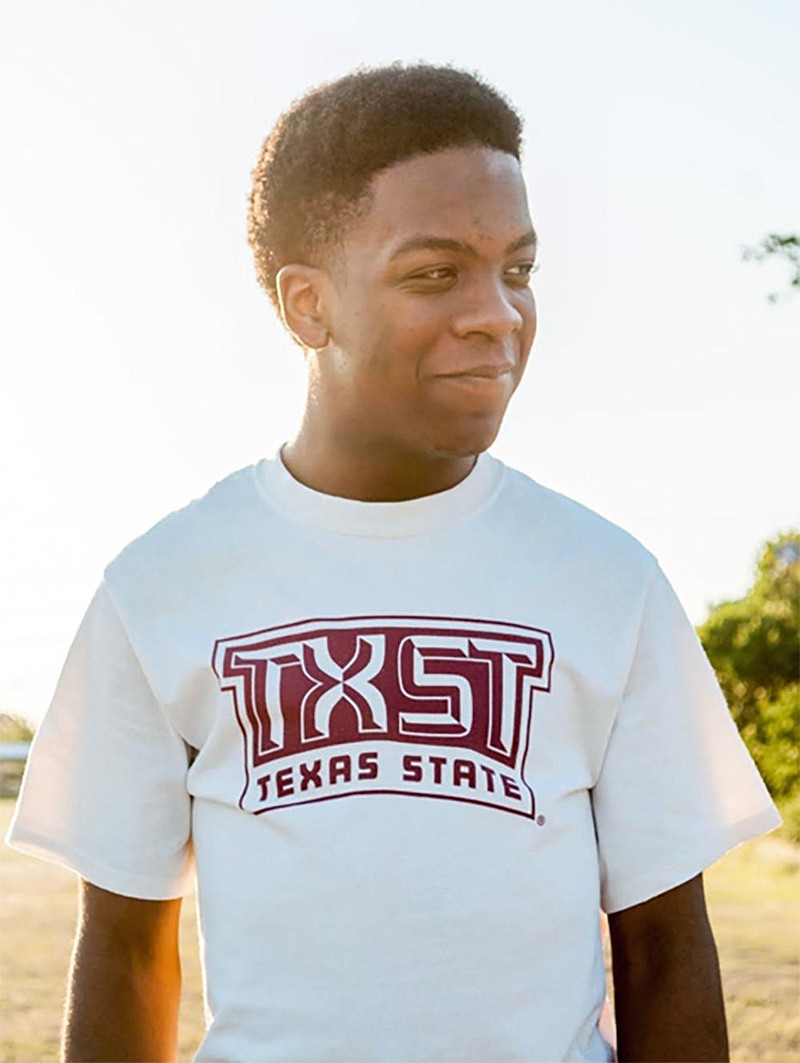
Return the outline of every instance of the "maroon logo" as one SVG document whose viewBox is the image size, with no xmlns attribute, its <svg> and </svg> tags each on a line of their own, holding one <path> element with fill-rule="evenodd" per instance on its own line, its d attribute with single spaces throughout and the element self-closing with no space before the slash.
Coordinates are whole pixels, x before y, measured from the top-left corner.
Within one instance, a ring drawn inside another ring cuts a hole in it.
<svg viewBox="0 0 800 1063">
<path fill-rule="evenodd" d="M 427 617 L 351 617 L 311 620 L 217 641 L 212 664 L 222 689 L 231 694 L 244 742 L 244 782 L 239 805 L 256 814 L 294 805 L 364 793 L 418 795 L 479 803 L 534 818 L 534 793 L 522 774 L 530 739 L 534 692 L 549 690 L 553 658 L 552 638 L 547 632 L 515 624 Z"/>
</svg>

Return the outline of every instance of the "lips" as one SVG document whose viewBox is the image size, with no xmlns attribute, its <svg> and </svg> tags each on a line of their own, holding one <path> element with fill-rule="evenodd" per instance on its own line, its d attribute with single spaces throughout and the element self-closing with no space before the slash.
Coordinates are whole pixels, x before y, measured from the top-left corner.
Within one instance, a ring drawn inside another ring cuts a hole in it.
<svg viewBox="0 0 800 1063">
<path fill-rule="evenodd" d="M 474 379 L 497 380 L 511 372 L 513 368 L 513 363 L 505 363 L 500 365 L 490 364 L 483 364 L 461 369 L 456 372 L 439 374 L 438 375 L 446 379 L 461 379 L 472 380 Z"/>
</svg>

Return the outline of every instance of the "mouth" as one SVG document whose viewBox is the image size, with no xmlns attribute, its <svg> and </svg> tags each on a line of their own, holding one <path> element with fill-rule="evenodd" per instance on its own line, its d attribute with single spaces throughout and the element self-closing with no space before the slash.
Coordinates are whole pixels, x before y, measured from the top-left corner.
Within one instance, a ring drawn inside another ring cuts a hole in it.
<svg viewBox="0 0 800 1063">
<path fill-rule="evenodd" d="M 513 368 L 511 363 L 499 365 L 478 365 L 451 373 L 439 374 L 440 378 L 448 380 L 463 380 L 467 382 L 476 382 L 485 381 L 490 382 L 497 381 L 510 374 Z"/>
<path fill-rule="evenodd" d="M 437 374 L 433 379 L 434 386 L 439 389 L 446 402 L 465 412 L 501 415 L 515 388 L 516 381 L 512 372 L 513 365 L 504 363 L 499 365 L 476 365 L 451 373 Z"/>
</svg>

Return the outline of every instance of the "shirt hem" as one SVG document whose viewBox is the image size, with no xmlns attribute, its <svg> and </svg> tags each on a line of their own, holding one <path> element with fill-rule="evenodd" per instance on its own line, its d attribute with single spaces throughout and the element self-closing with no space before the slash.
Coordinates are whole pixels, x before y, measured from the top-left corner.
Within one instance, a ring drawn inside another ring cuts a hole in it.
<svg viewBox="0 0 800 1063">
<path fill-rule="evenodd" d="M 720 832 L 706 845 L 699 845 L 680 861 L 654 871 L 621 888 L 609 890 L 601 899 L 601 907 L 606 914 L 612 914 L 645 902 L 692 879 L 739 844 L 777 828 L 783 821 L 773 805 Z"/>
<path fill-rule="evenodd" d="M 85 855 L 55 844 L 52 840 L 18 827 L 13 827 L 6 837 L 6 843 L 12 848 L 20 852 L 58 865 L 77 874 L 91 884 L 113 893 L 138 899 L 153 900 L 170 900 L 190 894 L 194 887 L 194 874 L 190 871 L 171 879 L 159 879 L 123 871 L 98 863 Z"/>
</svg>

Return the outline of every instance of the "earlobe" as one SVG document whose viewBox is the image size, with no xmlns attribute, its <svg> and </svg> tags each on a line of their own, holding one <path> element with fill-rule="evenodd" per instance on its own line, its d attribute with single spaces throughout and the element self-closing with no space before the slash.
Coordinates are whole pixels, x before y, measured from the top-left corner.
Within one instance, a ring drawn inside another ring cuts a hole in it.
<svg viewBox="0 0 800 1063">
<path fill-rule="evenodd" d="M 330 337 L 325 313 L 323 291 L 325 276 L 323 270 L 303 264 L 290 264 L 281 268 L 276 277 L 276 281 L 281 317 L 287 329 L 303 347 L 319 351 L 326 346 Z"/>
</svg>

